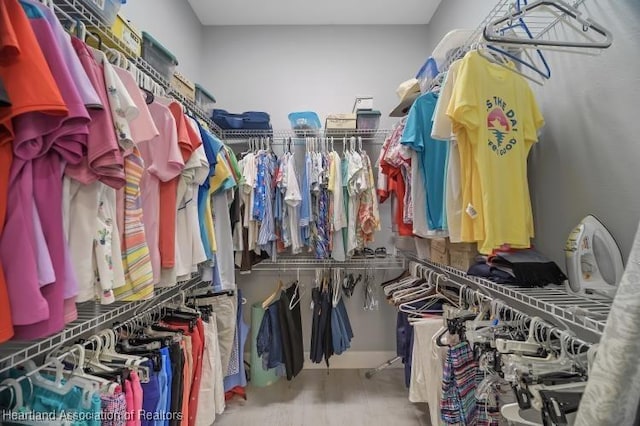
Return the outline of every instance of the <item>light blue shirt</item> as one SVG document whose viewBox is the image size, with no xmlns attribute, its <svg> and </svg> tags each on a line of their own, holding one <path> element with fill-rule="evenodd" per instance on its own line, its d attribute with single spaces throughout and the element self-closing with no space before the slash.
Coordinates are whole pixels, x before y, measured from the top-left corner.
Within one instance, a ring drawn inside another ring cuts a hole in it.
<svg viewBox="0 0 640 426">
<path fill-rule="evenodd" d="M 305 165 L 303 172 L 301 194 L 302 200 L 300 210 L 300 223 L 302 239 L 303 244 L 308 245 L 310 237 L 311 206 L 311 198 L 310 194 L 311 190 L 311 174 L 312 164 L 310 155 L 307 153 L 305 157 Z"/>
<path fill-rule="evenodd" d="M 426 207 L 428 227 L 432 230 L 446 230 L 445 197 L 446 168 L 449 146 L 447 142 L 431 139 L 432 118 L 437 102 L 437 96 L 432 93 L 427 93 L 416 99 L 409 113 L 401 141 L 403 145 L 409 146 L 417 152 L 422 165 L 423 183 L 426 190 Z"/>
</svg>

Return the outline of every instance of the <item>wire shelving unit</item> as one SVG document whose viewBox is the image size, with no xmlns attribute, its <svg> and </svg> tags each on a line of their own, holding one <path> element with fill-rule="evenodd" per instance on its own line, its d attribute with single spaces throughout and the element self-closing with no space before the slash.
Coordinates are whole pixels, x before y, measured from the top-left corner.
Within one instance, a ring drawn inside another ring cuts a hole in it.
<svg viewBox="0 0 640 426">
<path fill-rule="evenodd" d="M 10 341 L 0 345 L 0 375 L 19 363 L 36 358 L 50 352 L 56 348 L 73 342 L 80 338 L 98 330 L 111 327 L 115 322 L 132 318 L 144 312 L 148 307 L 162 305 L 183 291 L 187 291 L 208 284 L 197 277 L 188 281 L 180 283 L 172 287 L 156 288 L 155 295 L 152 299 L 133 302 L 118 302 L 108 305 L 102 305 L 92 302 L 88 302 L 77 305 L 78 319 L 67 325 L 63 331 L 47 338 L 34 341 Z"/>
</svg>

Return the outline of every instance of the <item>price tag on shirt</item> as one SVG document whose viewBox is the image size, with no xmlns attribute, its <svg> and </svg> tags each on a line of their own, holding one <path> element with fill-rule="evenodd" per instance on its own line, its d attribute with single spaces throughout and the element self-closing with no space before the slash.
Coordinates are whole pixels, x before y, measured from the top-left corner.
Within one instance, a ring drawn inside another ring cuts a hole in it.
<svg viewBox="0 0 640 426">
<path fill-rule="evenodd" d="M 477 218 L 478 214 L 477 211 L 471 203 L 469 203 L 465 211 L 466 211 L 466 214 L 473 219 Z"/>
</svg>

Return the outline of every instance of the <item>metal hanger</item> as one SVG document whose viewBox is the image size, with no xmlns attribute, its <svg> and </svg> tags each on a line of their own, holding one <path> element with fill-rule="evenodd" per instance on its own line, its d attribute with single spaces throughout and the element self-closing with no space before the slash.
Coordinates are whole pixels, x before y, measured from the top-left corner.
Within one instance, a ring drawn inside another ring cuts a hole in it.
<svg viewBox="0 0 640 426">
<path fill-rule="evenodd" d="M 494 43 L 505 44 L 513 44 L 525 46 L 550 47 L 588 48 L 605 49 L 611 46 L 613 38 L 610 32 L 605 28 L 589 18 L 583 18 L 581 12 L 565 2 L 560 0 L 538 0 L 491 22 L 483 29 L 483 39 Z M 559 17 L 579 34 L 591 41 L 548 40 L 540 38 L 524 38 L 503 34 L 502 29 L 504 25 L 510 26 L 515 20 L 529 16 L 534 12 L 538 13 L 542 10 L 553 15 L 551 19 L 555 20 Z M 604 37 L 604 40 L 598 41 L 594 40 L 589 37 L 588 31 L 592 31 Z"/>
<path fill-rule="evenodd" d="M 476 50 L 479 55 L 491 63 L 496 64 L 537 84 L 543 86 L 544 82 L 529 75 L 524 73 L 516 68 L 514 63 L 508 60 L 507 59 L 507 55 L 511 60 L 516 57 L 506 52 L 503 52 L 498 49 L 485 45 L 481 43 L 477 43 Z M 532 68 L 531 64 L 527 64 L 528 67 Z M 525 63 L 520 60 L 518 58 L 519 63 Z"/>
</svg>

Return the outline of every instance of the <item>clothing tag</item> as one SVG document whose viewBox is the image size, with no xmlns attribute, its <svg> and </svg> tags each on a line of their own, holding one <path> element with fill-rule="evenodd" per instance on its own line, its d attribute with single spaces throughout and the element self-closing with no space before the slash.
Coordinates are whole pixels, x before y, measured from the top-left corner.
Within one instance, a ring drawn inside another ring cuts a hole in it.
<svg viewBox="0 0 640 426">
<path fill-rule="evenodd" d="M 472 204 L 470 202 L 465 210 L 467 214 L 468 215 L 473 219 L 477 218 L 478 214 L 476 210 Z"/>
</svg>

